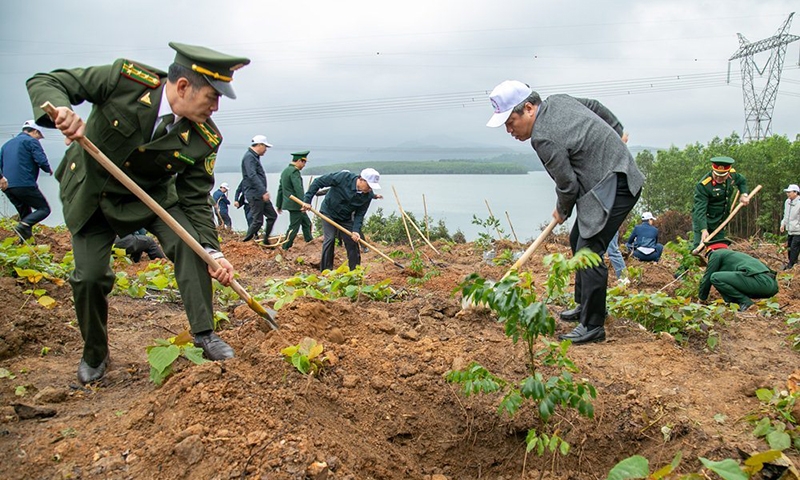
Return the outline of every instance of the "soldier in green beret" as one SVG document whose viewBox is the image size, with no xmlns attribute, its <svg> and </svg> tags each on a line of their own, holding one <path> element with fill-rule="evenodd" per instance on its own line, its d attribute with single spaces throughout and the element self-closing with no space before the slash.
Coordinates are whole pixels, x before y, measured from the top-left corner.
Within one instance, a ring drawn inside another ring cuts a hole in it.
<svg viewBox="0 0 800 480">
<path fill-rule="evenodd" d="M 748 190 L 745 177 L 738 173 L 732 167 L 734 159 L 727 157 L 715 157 L 711 159 L 712 170 L 703 177 L 696 185 L 694 193 L 694 203 L 692 215 L 692 220 L 694 235 L 694 249 L 703 241 L 707 244 L 725 238 L 725 229 L 721 230 L 714 238 L 708 238 L 709 233 L 714 231 L 727 217 L 731 210 L 731 205 L 736 189 L 740 192 L 739 201 L 746 206 L 749 202 Z"/>
<path fill-rule="evenodd" d="M 70 277 L 77 319 L 85 343 L 77 378 L 84 384 L 102 379 L 108 365 L 107 298 L 113 287 L 115 276 L 108 264 L 115 235 L 122 237 L 140 228 L 145 228 L 157 237 L 168 258 L 174 262 L 176 277 L 196 345 L 213 361 L 234 357 L 233 349 L 213 332 L 212 277 L 226 285 L 233 279 L 234 269 L 221 252 L 213 220 L 213 212 L 209 194 L 214 184 L 214 164 L 222 138 L 210 116 L 218 110 L 220 95 L 235 98 L 231 83 L 234 72 L 251 61 L 247 58 L 227 55 L 207 48 L 171 42 L 169 46 L 176 51 L 175 60 L 166 72 L 126 59 L 120 59 L 109 65 L 59 70 L 35 75 L 26 82 L 38 125 L 60 129 L 70 145 L 55 174 L 59 184 L 65 222 L 72 235 L 75 268 Z M 173 216 L 220 263 L 221 267 L 214 272 L 155 214 L 76 143 L 71 142 L 86 136 L 137 184 Z M 93 103 L 92 112 L 85 122 L 71 107 L 86 101 Z M 58 109 L 54 122 L 40 108 L 48 100 Z"/>
<path fill-rule="evenodd" d="M 708 258 L 708 266 L 699 286 L 699 298 L 704 301 L 708 298 L 711 286 L 715 287 L 723 298 L 725 302 L 738 304 L 741 312 L 747 310 L 754 302 L 750 299 L 769 298 L 777 294 L 779 289 L 776 279 L 776 273 L 760 261 L 744 253 L 729 250 L 726 242 L 711 243 L 706 249 L 706 254 Z"/>
<path fill-rule="evenodd" d="M 291 163 L 282 171 L 279 186 L 276 203 L 279 214 L 283 210 L 289 211 L 290 221 L 287 233 L 287 239 L 283 246 L 283 250 L 289 250 L 298 232 L 302 227 L 303 237 L 306 242 L 310 242 L 313 238 L 311 232 L 311 222 L 308 216 L 299 204 L 290 199 L 291 194 L 301 200 L 304 195 L 301 170 L 305 167 L 310 150 L 292 153 Z"/>
</svg>

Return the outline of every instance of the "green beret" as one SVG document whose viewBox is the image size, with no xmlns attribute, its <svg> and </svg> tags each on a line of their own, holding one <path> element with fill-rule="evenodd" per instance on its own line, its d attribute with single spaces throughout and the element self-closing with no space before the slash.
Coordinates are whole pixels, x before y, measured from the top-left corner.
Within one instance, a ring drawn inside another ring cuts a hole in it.
<svg viewBox="0 0 800 480">
<path fill-rule="evenodd" d="M 714 157 L 710 159 L 711 163 L 714 163 L 720 165 L 731 165 L 735 163 L 734 159 L 729 157 L 724 156 L 720 156 L 718 157 Z"/>
<path fill-rule="evenodd" d="M 310 151 L 301 151 L 299 152 L 291 153 L 292 157 L 292 162 L 307 158 L 307 157 L 310 153 Z"/>
<path fill-rule="evenodd" d="M 232 56 L 204 47 L 172 42 L 168 45 L 176 51 L 174 62 L 203 75 L 212 87 L 222 95 L 224 95 L 235 100 L 236 96 L 230 84 L 235 71 L 250 63 L 250 59 L 243 57 Z"/>
</svg>

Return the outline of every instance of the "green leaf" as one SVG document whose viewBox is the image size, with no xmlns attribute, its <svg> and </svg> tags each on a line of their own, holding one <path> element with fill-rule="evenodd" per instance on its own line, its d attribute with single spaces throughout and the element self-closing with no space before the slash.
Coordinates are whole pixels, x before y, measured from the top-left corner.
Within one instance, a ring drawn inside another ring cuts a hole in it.
<svg viewBox="0 0 800 480">
<path fill-rule="evenodd" d="M 148 353 L 148 360 L 151 366 L 159 372 L 164 372 L 166 368 L 170 367 L 175 360 L 180 356 L 180 347 L 173 345 L 168 346 L 158 346 L 151 349 Z"/>
<path fill-rule="evenodd" d="M 738 463 L 731 459 L 726 459 L 719 462 L 715 462 L 702 457 L 700 457 L 701 462 L 708 468 L 717 474 L 725 480 L 748 480 L 749 476 L 744 472 L 741 469 Z"/>
<path fill-rule="evenodd" d="M 783 450 L 787 449 L 791 447 L 791 438 L 788 433 L 777 431 L 772 431 L 766 435 L 766 440 L 772 450 Z"/>
<path fill-rule="evenodd" d="M 613 467 L 606 480 L 625 480 L 646 478 L 649 474 L 649 463 L 646 458 L 638 455 L 636 455 L 623 460 Z"/>
<path fill-rule="evenodd" d="M 767 403 L 769 403 L 772 398 L 773 394 L 772 390 L 768 389 L 757 389 L 755 393 L 756 393 L 757 398 L 761 401 Z"/>
<path fill-rule="evenodd" d="M 200 365 L 209 361 L 203 357 L 203 350 L 198 347 L 190 347 L 188 346 L 183 348 L 183 352 L 185 357 L 189 360 L 195 364 Z"/>
</svg>

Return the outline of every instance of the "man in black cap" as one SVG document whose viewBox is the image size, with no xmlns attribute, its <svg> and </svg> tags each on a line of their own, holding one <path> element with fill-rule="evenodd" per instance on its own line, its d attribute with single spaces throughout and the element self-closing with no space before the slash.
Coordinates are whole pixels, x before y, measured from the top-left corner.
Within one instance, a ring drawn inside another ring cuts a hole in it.
<svg viewBox="0 0 800 480">
<path fill-rule="evenodd" d="M 701 241 L 707 244 L 725 239 L 726 235 L 724 229 L 712 238 L 707 237 L 729 216 L 735 191 L 738 189 L 740 193 L 739 202 L 746 206 L 749 202 L 749 190 L 746 183 L 746 179 L 733 168 L 734 161 L 731 157 L 720 156 L 711 159 L 712 170 L 703 177 L 695 186 L 692 218 L 694 237 L 693 249 L 697 247 Z"/>
<path fill-rule="evenodd" d="M 307 213 L 303 212 L 300 205 L 289 198 L 293 195 L 299 199 L 303 199 L 304 193 L 301 171 L 306 165 L 310 150 L 292 153 L 292 161 L 281 174 L 276 204 L 279 214 L 284 209 L 290 212 L 290 221 L 287 233 L 287 239 L 283 246 L 283 250 L 288 250 L 293 244 L 295 238 L 301 228 L 305 242 L 310 242 L 313 238 L 311 232 L 311 222 Z"/>
<path fill-rule="evenodd" d="M 259 231 L 266 218 L 265 234 L 263 240 L 263 245 L 269 245 L 269 238 L 278 214 L 272 204 L 267 187 L 267 180 L 265 171 L 259 159 L 272 147 L 264 135 L 256 135 L 251 141 L 251 145 L 243 157 L 241 165 L 243 194 L 250 209 L 250 222 L 245 236 L 242 241 L 247 242 L 258 236 Z"/>
<path fill-rule="evenodd" d="M 211 361 L 234 357 L 233 349 L 213 332 L 212 277 L 227 286 L 233 277 L 234 269 L 220 251 L 209 194 L 214 184 L 214 164 L 222 138 L 210 117 L 218 108 L 220 95 L 236 98 L 230 83 L 234 72 L 250 62 L 247 58 L 227 55 L 207 48 L 171 42 L 170 46 L 176 51 L 175 60 L 166 72 L 126 59 L 120 59 L 109 65 L 59 70 L 35 75 L 26 82 L 38 125 L 59 128 L 71 144 L 55 173 L 59 183 L 65 221 L 72 235 L 75 268 L 70 277 L 78 322 L 84 342 L 83 354 L 78 369 L 78 380 L 84 384 L 98 380 L 105 374 L 109 359 L 107 328 L 108 306 L 106 297 L 112 289 L 115 277 L 109 266 L 109 258 L 116 235 L 123 236 L 143 227 L 154 234 L 175 266 L 175 273 L 195 343 Z M 163 221 L 78 145 L 71 142 L 84 136 L 88 138 L 195 238 L 222 266 L 214 271 Z M 86 122 L 70 108 L 85 101 L 93 103 L 92 112 Z M 53 122 L 39 107 L 49 100 L 56 108 L 57 114 Z"/>
<path fill-rule="evenodd" d="M 754 302 L 750 299 L 770 298 L 778 293 L 779 288 L 776 278 L 776 273 L 759 260 L 741 252 L 729 250 L 727 242 L 719 242 L 708 245 L 706 253 L 708 259 L 708 265 L 699 286 L 699 299 L 704 301 L 708 298 L 712 284 L 717 289 L 725 302 L 739 304 L 739 311 L 746 311 Z"/>
</svg>

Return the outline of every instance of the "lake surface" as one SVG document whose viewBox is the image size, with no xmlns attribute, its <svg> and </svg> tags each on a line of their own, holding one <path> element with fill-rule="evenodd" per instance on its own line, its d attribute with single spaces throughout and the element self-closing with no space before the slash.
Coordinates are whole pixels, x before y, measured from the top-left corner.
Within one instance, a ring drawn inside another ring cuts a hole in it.
<svg viewBox="0 0 800 480">
<path fill-rule="evenodd" d="M 502 230 L 513 239 L 506 213 L 507 211 L 517 236 L 522 243 L 536 237 L 549 220 L 556 203 L 555 185 L 546 172 L 531 172 L 526 175 L 387 175 L 381 177 L 382 190 L 378 191 L 385 198 L 372 201 L 367 217 L 382 207 L 385 216 L 399 211 L 392 187 L 397 191 L 403 210 L 410 212 L 421 221 L 424 212 L 423 199 L 424 194 L 428 215 L 436 222 L 443 219 L 452 235 L 459 228 L 471 242 L 484 228 L 472 224 L 473 214 L 484 220 L 490 216 L 486 204 L 487 200 L 494 215 L 500 221 Z M 45 174 L 39 177 L 39 185 L 54 212 L 42 223 L 49 226 L 63 225 L 63 217 L 58 192 L 58 185 L 53 177 Z M 216 175 L 217 186 L 225 181 L 231 186 L 230 199 L 242 176 L 237 173 L 222 172 Z M 234 229 L 240 231 L 247 230 L 243 210 L 230 207 Z M 7 217 L 17 212 L 4 195 L 0 195 L 0 212 Z M 269 192 L 276 196 L 279 179 L 279 173 L 267 173 Z M 288 214 L 280 215 L 274 229 L 274 233 L 284 232 L 288 226 Z M 304 186 L 308 186 L 310 177 L 304 176 Z"/>
</svg>

